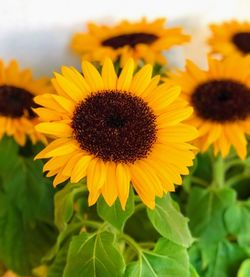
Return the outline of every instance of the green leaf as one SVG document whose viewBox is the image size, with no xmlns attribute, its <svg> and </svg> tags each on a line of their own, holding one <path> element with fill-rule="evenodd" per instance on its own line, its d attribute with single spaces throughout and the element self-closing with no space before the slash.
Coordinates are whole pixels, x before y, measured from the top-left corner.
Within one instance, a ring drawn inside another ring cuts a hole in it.
<svg viewBox="0 0 250 277">
<path fill-rule="evenodd" d="M 185 248 L 174 243 L 162 237 L 157 243 L 153 251 L 142 251 L 140 256 L 139 261 L 133 262 L 128 265 L 125 274 L 126 277 L 152 277 L 150 276 L 159 277 L 171 277 L 176 276 L 181 277 L 185 277 L 189 276 L 189 265 L 187 252 Z"/>
<path fill-rule="evenodd" d="M 250 259 L 248 259 L 246 260 L 242 263 L 238 272 L 237 277 L 249 277 L 250 275 Z"/>
<path fill-rule="evenodd" d="M 218 243 L 214 250 L 212 258 L 209 263 L 207 272 L 205 276 L 208 277 L 220 276 L 221 277 L 236 276 L 238 270 L 243 260 L 247 258 L 245 251 L 236 244 L 231 243 L 225 240 L 223 240 Z"/>
<path fill-rule="evenodd" d="M 227 208 L 235 203 L 236 199 L 236 195 L 234 190 L 227 188 L 206 190 L 201 188 L 194 187 L 191 191 L 188 203 L 187 212 L 190 219 L 190 227 L 192 234 L 196 237 L 201 237 L 206 238 L 209 242 L 215 241 L 219 241 L 226 236 L 227 232 L 224 225 L 224 213 Z"/>
<path fill-rule="evenodd" d="M 158 198 L 156 201 L 156 206 L 154 210 L 149 209 L 147 210 L 148 216 L 153 225 L 158 232 L 164 237 L 168 239 L 177 244 L 187 247 L 192 244 L 193 240 L 188 227 L 188 219 L 183 216 L 176 208 L 173 203 L 173 201 L 169 195 L 167 195 L 162 198 Z"/>
<path fill-rule="evenodd" d="M 192 264 L 190 264 L 190 277 L 199 277 L 199 275 L 196 270 Z"/>
<path fill-rule="evenodd" d="M 64 188 L 55 194 L 55 223 L 59 230 L 63 230 L 66 228 L 68 223 L 72 217 L 74 212 L 74 205 L 76 198 L 83 194 L 85 187 L 83 183 L 74 184 L 68 183 Z"/>
<path fill-rule="evenodd" d="M 250 247 L 250 235 L 249 237 L 250 231 L 250 200 L 242 202 L 238 202 L 234 205 L 228 208 L 225 213 L 225 223 L 228 230 L 230 234 L 232 234 L 236 236 L 239 244 L 243 247 Z"/>
<path fill-rule="evenodd" d="M 43 176 L 42 171 L 42 163 L 39 161 L 34 162 L 32 158 L 27 158 L 19 155 L 19 149 L 15 142 L 10 138 L 4 138 L 0 144 L 0 181 L 1 179 L 0 189 L 0 258 L 8 268 L 22 275 L 30 274 L 33 268 L 41 264 L 41 259 L 44 255 L 54 243 L 57 232 L 53 224 L 53 196 L 54 194 L 53 187 L 48 179 Z"/>
<path fill-rule="evenodd" d="M 55 245 L 47 255 L 43 258 L 43 262 L 47 263 L 48 264 L 49 263 L 50 265 L 48 269 L 48 276 L 46 277 L 62 277 L 66 264 L 68 253 L 69 246 L 73 235 L 78 235 L 82 227 L 82 222 L 77 219 L 78 218 L 73 218 L 73 219 L 62 232 L 61 231 L 58 237 L 57 236 L 57 241 Z"/>
<path fill-rule="evenodd" d="M 106 231 L 100 231 L 92 234 L 86 233 L 81 233 L 79 236 L 73 237 L 69 250 L 65 271 L 63 277 L 77 277 L 81 276 L 106 277 L 114 276 L 118 277 L 123 275 L 125 267 L 124 261 L 119 251 L 116 249 L 114 241 L 114 234 Z"/>
<path fill-rule="evenodd" d="M 105 221 L 107 221 L 115 227 L 120 230 L 122 230 L 127 219 L 133 214 L 134 210 L 134 194 L 132 189 L 131 188 L 129 197 L 126 206 L 125 210 L 123 210 L 120 203 L 118 199 L 115 202 L 111 207 L 108 206 L 102 196 L 98 201 L 97 206 L 97 211 L 100 217 Z"/>
</svg>

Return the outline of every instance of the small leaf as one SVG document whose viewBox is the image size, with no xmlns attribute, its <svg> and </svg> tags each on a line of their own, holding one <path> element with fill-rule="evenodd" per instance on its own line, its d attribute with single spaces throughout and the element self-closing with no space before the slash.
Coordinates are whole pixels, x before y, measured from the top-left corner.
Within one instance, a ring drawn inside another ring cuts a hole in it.
<svg viewBox="0 0 250 277">
<path fill-rule="evenodd" d="M 158 232 L 164 237 L 170 240 L 175 243 L 185 247 L 189 247 L 192 244 L 193 240 L 188 227 L 188 219 L 183 216 L 175 207 L 173 201 L 169 195 L 162 198 L 158 198 L 156 201 L 156 206 L 154 210 L 149 209 L 147 210 L 148 216 L 153 225 Z"/>
<path fill-rule="evenodd" d="M 128 198 L 125 210 L 123 210 L 120 203 L 118 199 L 115 202 L 111 207 L 108 206 L 102 196 L 98 201 L 97 206 L 97 211 L 99 215 L 102 219 L 107 221 L 115 227 L 120 230 L 122 230 L 127 219 L 133 214 L 134 210 L 134 194 L 132 189 L 131 188 L 130 193 L 129 198 Z"/>
<path fill-rule="evenodd" d="M 248 259 L 246 260 L 242 263 L 238 272 L 237 277 L 249 277 L 250 275 L 250 259 Z"/>
<path fill-rule="evenodd" d="M 161 238 L 157 243 L 153 251 L 142 251 L 139 261 L 133 262 L 128 265 L 125 274 L 126 277 L 143 277 L 147 276 L 160 277 L 171 277 L 176 276 L 181 277 L 185 277 L 189 276 L 189 268 L 188 255 L 186 249 L 183 247 L 171 242 L 165 238 Z"/>
<path fill-rule="evenodd" d="M 211 253 L 211 258 L 208 264 L 208 268 L 207 272 L 205 276 L 208 277 L 220 276 L 221 277 L 236 276 L 238 270 L 243 260 L 247 258 L 247 255 L 243 249 L 236 244 L 234 243 L 230 243 L 230 242 L 226 240 L 222 240 L 212 249 L 214 249 Z"/>
<path fill-rule="evenodd" d="M 76 198 L 77 197 L 81 194 L 83 193 L 85 188 L 83 183 L 74 184 L 68 183 L 64 188 L 55 194 L 55 223 L 59 230 L 63 230 L 67 227 L 67 223 L 69 222 L 73 215 L 74 211 L 74 202 Z"/>
<path fill-rule="evenodd" d="M 117 276 L 115 277 L 123 276 L 124 271 L 125 267 L 124 261 L 120 253 L 116 248 L 114 242 L 114 234 L 106 231 L 100 232 L 100 231 L 92 234 L 86 233 L 81 233 L 80 235 L 73 237 L 69 250 L 66 267 L 64 273 L 63 277 L 80 277 L 78 276 L 104 277 Z"/>
<path fill-rule="evenodd" d="M 232 234 L 236 236 L 239 244 L 243 247 L 250 247 L 250 236 L 249 238 L 250 230 L 250 202 L 249 200 L 247 201 L 237 202 L 233 205 L 228 208 L 225 213 L 225 223 L 228 230 L 230 234 Z"/>
</svg>

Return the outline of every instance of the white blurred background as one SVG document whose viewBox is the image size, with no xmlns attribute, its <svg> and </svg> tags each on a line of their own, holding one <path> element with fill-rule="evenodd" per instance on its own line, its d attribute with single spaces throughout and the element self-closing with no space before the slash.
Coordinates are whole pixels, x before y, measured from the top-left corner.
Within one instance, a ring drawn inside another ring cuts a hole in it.
<svg viewBox="0 0 250 277">
<path fill-rule="evenodd" d="M 69 48 L 69 42 L 74 32 L 85 30 L 85 23 L 90 20 L 102 23 L 111 23 L 124 18 L 135 20 L 145 16 L 151 19 L 158 17 L 167 17 L 170 25 L 179 25 L 183 27 L 187 33 L 193 35 L 192 41 L 188 46 L 175 48 L 168 54 L 171 64 L 175 66 L 182 66 L 185 58 L 190 58 L 201 65 L 205 65 L 205 54 L 207 50 L 205 46 L 205 42 L 209 32 L 206 25 L 211 22 L 219 22 L 226 19 L 236 18 L 242 20 L 250 20 L 250 0 L 147 0 L 73 0 L 0 0 L 0 57 L 7 61 L 13 58 L 18 59 L 23 67 L 28 66 L 32 68 L 36 75 L 51 75 L 53 71 L 58 71 L 62 65 L 72 65 L 79 66 L 79 58 L 72 53 Z"/>
</svg>

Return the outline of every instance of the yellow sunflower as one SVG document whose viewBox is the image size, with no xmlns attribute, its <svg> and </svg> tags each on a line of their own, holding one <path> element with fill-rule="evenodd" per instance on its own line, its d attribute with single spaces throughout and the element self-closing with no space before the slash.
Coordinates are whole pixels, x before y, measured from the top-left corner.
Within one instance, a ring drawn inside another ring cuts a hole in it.
<svg viewBox="0 0 250 277">
<path fill-rule="evenodd" d="M 190 61 L 187 61 L 185 72 L 180 72 L 171 75 L 171 79 L 182 87 L 184 99 L 188 101 L 194 109 L 194 113 L 189 121 L 189 123 L 195 126 L 199 131 L 198 146 L 202 151 L 206 151 L 210 145 L 213 145 L 215 154 L 221 153 L 224 158 L 227 155 L 232 145 L 241 159 L 245 159 L 247 152 L 247 141 L 245 135 L 250 133 L 250 57 L 232 56 L 221 61 L 208 57 L 208 71 L 202 70 Z"/>
<path fill-rule="evenodd" d="M 133 23 L 123 20 L 115 26 L 97 25 L 93 23 L 89 23 L 87 32 L 74 35 L 72 42 L 72 49 L 83 57 L 83 59 L 92 61 L 103 62 L 106 57 L 110 57 L 114 61 L 120 59 L 122 65 L 124 65 L 129 56 L 137 60 L 143 60 L 147 63 L 155 63 L 166 64 L 166 59 L 162 52 L 170 48 L 175 45 L 183 44 L 185 42 L 189 41 L 190 36 L 182 34 L 182 28 L 165 28 L 165 19 L 158 19 L 152 22 L 148 22 L 144 17 L 142 20 Z"/>
<path fill-rule="evenodd" d="M 212 53 L 218 53 L 224 56 L 229 56 L 233 54 L 244 55 L 250 54 L 250 22 L 239 22 L 235 20 L 230 21 L 221 24 L 213 24 L 209 26 L 212 32 L 212 36 L 210 37 L 208 41 L 211 47 Z"/>
<path fill-rule="evenodd" d="M 34 144 L 38 141 L 46 142 L 46 137 L 35 130 L 35 126 L 38 122 L 38 118 L 32 110 L 34 107 L 33 97 L 46 92 L 48 93 L 52 92 L 52 86 L 50 86 L 48 80 L 44 78 L 45 79 L 33 80 L 31 71 L 29 69 L 21 70 L 19 69 L 18 64 L 15 60 L 11 61 L 8 66 L 4 67 L 4 63 L 0 59 L 0 140 L 5 135 L 12 136 L 18 144 L 23 146 L 25 143 L 28 136 Z"/>
<path fill-rule="evenodd" d="M 62 67 L 62 75 L 56 73 L 53 82 L 57 91 L 57 95 L 47 94 L 36 97 L 35 102 L 45 107 L 36 109 L 36 111 L 44 122 L 37 125 L 37 130 L 55 138 L 36 158 L 52 158 L 44 165 L 44 171 L 49 171 L 48 176 L 56 175 L 54 182 L 54 186 L 68 179 L 73 183 L 79 182 L 82 178 L 87 177 L 87 185 L 89 192 L 89 205 L 94 205 L 101 193 L 110 207 L 118 197 L 124 209 L 129 193 L 131 183 L 142 200 L 148 207 L 153 208 L 155 204 L 155 196 L 162 196 L 164 192 L 174 191 L 174 184 L 182 184 L 181 174 L 188 174 L 188 166 L 191 166 L 194 155 L 191 145 L 186 142 L 194 139 L 198 131 L 193 127 L 180 122 L 191 115 L 192 111 L 185 101 L 179 99 L 180 87 L 176 86 L 158 85 L 160 77 L 151 78 L 152 72 L 152 65 L 146 65 L 133 76 L 134 68 L 134 61 L 129 59 L 118 78 L 111 60 L 106 58 L 100 75 L 95 66 L 85 61 L 82 64 L 83 77 L 75 68 Z"/>
</svg>

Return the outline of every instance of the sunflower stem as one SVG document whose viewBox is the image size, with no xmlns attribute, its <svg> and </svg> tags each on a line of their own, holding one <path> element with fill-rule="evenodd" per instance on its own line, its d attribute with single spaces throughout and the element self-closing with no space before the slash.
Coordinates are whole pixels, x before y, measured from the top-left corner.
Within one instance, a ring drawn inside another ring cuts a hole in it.
<svg viewBox="0 0 250 277">
<path fill-rule="evenodd" d="M 213 166 L 213 185 L 219 188 L 223 187 L 225 182 L 225 170 L 224 161 L 220 154 L 214 159 Z"/>
<path fill-rule="evenodd" d="M 141 252 L 142 252 L 141 248 L 133 238 L 128 235 L 124 233 L 120 233 L 120 238 L 124 240 L 125 240 L 125 241 L 131 248 L 135 250 L 135 251 L 138 255 L 139 257 L 141 256 Z"/>
</svg>

